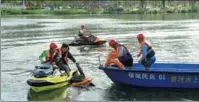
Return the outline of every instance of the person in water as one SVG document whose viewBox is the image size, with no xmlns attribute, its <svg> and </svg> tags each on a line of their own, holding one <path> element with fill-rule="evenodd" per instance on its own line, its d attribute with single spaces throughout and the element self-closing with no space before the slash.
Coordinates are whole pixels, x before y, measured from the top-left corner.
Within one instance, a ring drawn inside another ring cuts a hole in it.
<svg viewBox="0 0 199 102">
<path fill-rule="evenodd" d="M 151 66 L 154 62 L 155 63 L 156 60 L 155 53 L 154 49 L 153 49 L 151 44 L 147 41 L 145 39 L 144 34 L 138 34 L 137 37 L 139 44 L 140 44 L 139 53 L 137 56 L 138 57 L 142 56 L 141 57 L 139 61 L 139 63 L 143 64 L 146 70 L 148 70 Z"/>
<path fill-rule="evenodd" d="M 113 48 L 114 48 L 114 50 L 108 54 L 107 58 L 106 59 L 105 66 L 110 66 L 110 64 L 114 63 L 116 65 L 120 68 L 123 69 L 126 67 L 132 67 L 133 61 L 132 55 L 130 53 L 127 48 L 128 47 L 124 47 L 126 46 L 120 44 L 115 40 L 110 40 L 109 45 L 110 46 Z"/>
</svg>

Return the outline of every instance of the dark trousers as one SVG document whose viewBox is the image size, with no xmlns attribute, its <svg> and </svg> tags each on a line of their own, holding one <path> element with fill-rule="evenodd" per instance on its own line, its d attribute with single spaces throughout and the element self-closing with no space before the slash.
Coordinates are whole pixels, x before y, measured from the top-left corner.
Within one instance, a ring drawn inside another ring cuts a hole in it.
<svg viewBox="0 0 199 102">
<path fill-rule="evenodd" d="M 70 71 L 71 71 L 68 65 L 69 64 L 61 64 L 57 66 L 61 69 L 59 70 L 64 70 L 67 75 L 69 76 Z"/>
<path fill-rule="evenodd" d="M 119 61 L 126 67 L 132 67 L 133 63 L 133 59 L 129 59 L 125 61 Z"/>
<path fill-rule="evenodd" d="M 155 59 L 145 59 L 147 60 L 142 60 L 141 62 L 147 70 L 148 69 L 152 66 L 151 65 L 157 60 Z"/>
</svg>

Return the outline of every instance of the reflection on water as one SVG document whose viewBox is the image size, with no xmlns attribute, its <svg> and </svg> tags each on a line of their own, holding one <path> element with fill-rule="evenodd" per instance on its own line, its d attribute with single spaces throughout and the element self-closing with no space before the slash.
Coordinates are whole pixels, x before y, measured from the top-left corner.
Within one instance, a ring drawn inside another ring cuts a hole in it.
<svg viewBox="0 0 199 102">
<path fill-rule="evenodd" d="M 189 100 L 199 100 L 198 93 L 199 90 L 191 89 L 182 89 L 158 88 L 132 88 L 131 86 L 120 84 L 112 84 L 112 86 L 110 88 L 106 89 L 106 93 L 105 98 L 106 100 L 119 101 L 126 101 L 130 100 L 139 101 L 155 101 L 153 100 L 160 101 L 173 101 L 182 100 L 180 101 Z"/>
<path fill-rule="evenodd" d="M 45 100 L 52 101 L 63 101 L 68 100 L 69 97 L 67 96 L 69 95 L 68 92 L 68 87 L 63 87 L 58 89 L 52 90 L 51 90 L 43 92 L 34 92 L 34 91 L 30 89 L 27 96 L 28 101 L 47 101 Z"/>
</svg>

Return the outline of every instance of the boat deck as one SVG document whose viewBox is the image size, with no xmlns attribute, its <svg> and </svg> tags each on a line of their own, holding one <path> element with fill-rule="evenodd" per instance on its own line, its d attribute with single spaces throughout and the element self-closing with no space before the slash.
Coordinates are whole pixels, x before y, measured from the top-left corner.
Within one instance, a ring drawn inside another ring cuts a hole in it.
<svg viewBox="0 0 199 102">
<path fill-rule="evenodd" d="M 198 73 L 199 75 L 199 64 L 195 64 L 183 63 L 155 63 L 155 65 L 154 63 L 148 71 L 151 72 L 166 72 L 181 73 Z M 132 68 L 120 69 L 114 66 L 110 67 L 106 67 L 100 66 L 100 69 L 105 70 L 116 70 L 131 71 L 146 71 L 143 65 L 136 63 L 135 63 Z"/>
</svg>

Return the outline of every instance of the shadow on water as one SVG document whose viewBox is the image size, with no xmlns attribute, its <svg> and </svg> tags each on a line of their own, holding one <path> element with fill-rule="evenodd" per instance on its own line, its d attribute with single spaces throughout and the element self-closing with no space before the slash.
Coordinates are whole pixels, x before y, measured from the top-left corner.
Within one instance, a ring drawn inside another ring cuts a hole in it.
<svg viewBox="0 0 199 102">
<path fill-rule="evenodd" d="M 61 87 L 63 88 L 52 90 L 51 90 L 43 92 L 34 92 L 31 88 L 29 91 L 27 96 L 27 100 L 30 101 L 44 101 L 48 100 L 55 101 L 60 101 L 69 100 L 68 87 Z"/>
<path fill-rule="evenodd" d="M 130 100 L 135 101 L 175 101 L 179 100 L 183 101 L 194 100 L 194 101 L 199 100 L 198 93 L 199 95 L 199 89 L 198 91 L 194 89 L 180 89 L 162 88 L 150 88 L 132 87 L 128 85 L 118 84 L 112 84 L 112 86 L 106 90 L 105 100 L 118 101 L 126 101 Z"/>
</svg>

